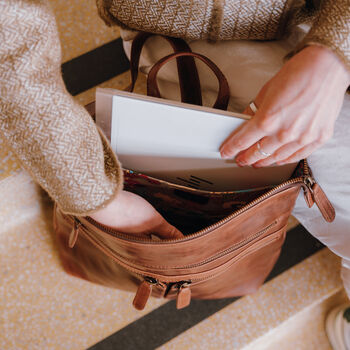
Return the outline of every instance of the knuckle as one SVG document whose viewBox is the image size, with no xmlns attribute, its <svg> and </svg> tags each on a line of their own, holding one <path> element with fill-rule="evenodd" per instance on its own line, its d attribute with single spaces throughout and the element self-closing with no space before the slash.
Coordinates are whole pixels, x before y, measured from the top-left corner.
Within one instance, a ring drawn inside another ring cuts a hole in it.
<svg viewBox="0 0 350 350">
<path fill-rule="evenodd" d="M 310 132 L 304 132 L 300 137 L 298 141 L 299 146 L 300 145 L 304 145 L 311 144 L 315 139 L 314 135 Z"/>
<path fill-rule="evenodd" d="M 178 236 L 178 232 L 177 230 L 174 226 L 170 226 L 169 229 L 169 231 L 167 235 L 170 238 L 176 238 Z"/>
<path fill-rule="evenodd" d="M 260 118 L 257 121 L 257 127 L 262 131 L 267 134 L 269 134 L 274 131 L 276 124 L 276 123 L 272 117 L 266 117 Z"/>
<path fill-rule="evenodd" d="M 246 148 L 246 143 L 243 141 L 245 140 L 239 139 L 235 141 L 232 146 L 234 146 L 231 148 L 234 148 L 242 150 Z"/>
<path fill-rule="evenodd" d="M 282 149 L 277 150 L 274 155 L 274 156 L 276 160 L 280 160 L 286 158 L 288 156 L 288 152 L 286 152 L 286 150 L 282 148 Z"/>
<path fill-rule="evenodd" d="M 277 140 L 282 144 L 291 142 L 294 138 L 294 134 L 292 130 L 283 129 L 277 133 Z"/>
<path fill-rule="evenodd" d="M 300 137 L 300 139 L 299 137 L 296 141 L 296 143 L 299 147 L 303 147 L 307 144 L 304 142 L 304 139 Z"/>
<path fill-rule="evenodd" d="M 246 153 L 248 152 L 243 152 L 245 153 L 240 154 L 236 159 L 238 162 L 245 165 L 246 164 L 248 164 L 251 159 L 251 157 Z"/>
</svg>

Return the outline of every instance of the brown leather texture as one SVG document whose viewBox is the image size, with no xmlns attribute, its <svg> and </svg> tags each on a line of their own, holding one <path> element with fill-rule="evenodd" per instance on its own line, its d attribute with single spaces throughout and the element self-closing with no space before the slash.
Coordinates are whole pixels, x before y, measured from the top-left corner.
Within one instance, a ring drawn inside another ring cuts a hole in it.
<svg viewBox="0 0 350 350">
<path fill-rule="evenodd" d="M 193 57 L 188 56 L 186 57 L 177 57 L 177 66 L 181 96 L 181 100 L 186 103 L 189 103 L 197 105 L 202 105 L 202 99 L 199 76 L 195 62 Z M 133 41 L 130 55 L 130 62 L 131 84 L 124 90 L 129 91 L 133 91 L 138 75 L 138 71 L 141 53 L 144 45 L 149 38 L 153 36 L 153 34 L 144 32 L 140 32 Z M 192 52 L 190 47 L 184 40 L 176 38 L 161 36 L 163 38 L 170 44 L 175 53 Z"/>
<path fill-rule="evenodd" d="M 213 108 L 219 109 L 226 110 L 228 105 L 230 96 L 230 92 L 229 85 L 226 78 L 219 68 L 207 57 L 197 53 L 189 52 L 176 52 L 164 57 L 154 64 L 150 71 L 148 75 L 147 84 L 147 95 L 160 98 L 161 96 L 158 87 L 156 78 L 159 71 L 165 64 L 176 58 L 178 59 L 188 57 L 200 59 L 203 62 L 211 69 L 217 78 L 219 83 L 219 89 L 217 98 L 214 104 Z M 187 80 L 193 80 L 188 78 L 187 78 Z"/>
<path fill-rule="evenodd" d="M 56 232 L 60 255 L 64 268 L 70 274 L 103 285 L 136 292 L 133 304 L 139 310 L 143 309 L 150 295 L 157 297 L 176 298 L 178 308 L 186 307 L 192 298 L 205 299 L 213 299 L 240 296 L 255 292 L 269 274 L 278 258 L 285 238 L 287 221 L 302 187 L 309 208 L 316 203 L 327 221 L 333 221 L 335 214 L 334 209 L 324 193 L 315 181 L 305 159 L 299 165 L 290 180 L 263 193 L 259 191 L 250 194 L 244 206 L 237 209 L 223 218 L 218 216 L 216 222 L 196 232 L 191 232 L 181 239 L 173 240 L 153 240 L 149 238 L 126 235 L 96 222 L 91 217 L 76 217 L 65 214 L 55 206 L 54 215 L 54 228 Z M 186 102 L 201 103 L 200 85 L 194 57 L 203 61 L 212 69 L 219 81 L 219 92 L 215 107 L 225 109 L 230 95 L 226 79 L 217 66 L 204 56 L 191 52 L 187 45 L 176 39 L 166 38 L 174 48 L 175 53 L 160 60 L 150 71 L 147 82 L 149 95 L 160 96 L 156 81 L 157 73 L 162 66 L 172 59 L 177 59 L 182 100 Z M 136 80 L 140 54 L 143 45 L 150 35 L 142 32 L 133 43 L 131 58 L 132 83 L 128 88 L 131 92 Z M 180 225 L 184 218 L 179 216 L 176 222 L 170 222 L 175 226 Z M 87 107 L 93 117 L 93 104 Z M 198 220 L 204 221 L 206 217 L 199 217 Z M 169 187 L 177 185 L 168 184 Z"/>
<path fill-rule="evenodd" d="M 319 184 L 315 183 L 312 188 L 313 192 L 313 197 L 315 198 L 315 202 L 318 207 L 324 218 L 327 222 L 332 222 L 335 218 L 335 211 L 332 205 Z"/>
<path fill-rule="evenodd" d="M 136 291 L 140 285 L 134 305 L 140 310 L 148 300 L 148 292 L 155 296 L 173 299 L 178 298 L 178 307 L 188 306 L 189 298 L 212 299 L 245 295 L 254 292 L 264 281 L 276 262 L 285 238 L 287 221 L 303 183 L 299 181 L 289 185 L 287 184 L 269 195 L 258 198 L 253 206 L 241 209 L 238 215 L 234 215 L 225 219 L 203 231 L 189 235 L 182 239 L 171 241 L 155 241 L 129 236 L 99 225 L 87 217 L 76 218 L 62 213 L 56 206 L 54 216 L 54 225 L 58 240 L 60 255 L 67 272 L 95 283 L 130 291 Z M 68 241 L 75 224 L 77 226 L 78 237 L 73 248 L 69 248 Z M 156 283 L 148 283 L 150 277 Z M 79 220 L 78 226 L 75 220 Z"/>
</svg>

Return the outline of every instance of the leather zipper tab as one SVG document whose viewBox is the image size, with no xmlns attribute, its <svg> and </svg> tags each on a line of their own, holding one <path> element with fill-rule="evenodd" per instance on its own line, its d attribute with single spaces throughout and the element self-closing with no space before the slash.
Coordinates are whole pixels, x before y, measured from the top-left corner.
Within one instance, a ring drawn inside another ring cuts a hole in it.
<svg viewBox="0 0 350 350">
<path fill-rule="evenodd" d="M 315 202 L 322 215 L 327 222 L 332 222 L 335 218 L 335 210 L 325 193 L 320 186 L 311 176 L 304 177 L 304 182 L 308 189 L 304 191 L 304 197 L 309 208 L 311 208 Z"/>
<path fill-rule="evenodd" d="M 181 309 L 186 307 L 190 304 L 191 298 L 191 291 L 190 286 L 191 282 L 189 281 L 184 281 L 186 282 L 181 282 L 178 286 L 178 291 L 177 296 L 176 307 L 177 309 Z"/>
<path fill-rule="evenodd" d="M 334 221 L 335 217 L 335 210 L 325 193 L 320 186 L 316 183 L 312 186 L 312 192 L 314 200 L 320 211 L 322 215 L 327 222 L 331 222 Z"/>
<path fill-rule="evenodd" d="M 139 286 L 133 301 L 133 306 L 138 310 L 143 310 L 146 305 L 149 298 L 152 292 L 152 286 L 158 283 L 159 282 L 155 279 L 146 277 L 145 279 Z"/>
<path fill-rule="evenodd" d="M 68 243 L 69 248 L 73 248 L 75 245 L 79 234 L 79 230 L 81 223 L 75 220 L 74 221 L 74 222 L 72 230 L 69 236 Z"/>
</svg>

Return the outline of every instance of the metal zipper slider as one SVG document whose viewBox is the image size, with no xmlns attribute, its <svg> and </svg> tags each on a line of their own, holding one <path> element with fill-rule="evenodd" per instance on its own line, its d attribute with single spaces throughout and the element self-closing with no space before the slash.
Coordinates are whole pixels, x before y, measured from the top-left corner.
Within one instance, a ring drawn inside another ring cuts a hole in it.
<svg viewBox="0 0 350 350">
<path fill-rule="evenodd" d="M 305 185 L 309 188 L 308 194 L 304 192 L 304 196 L 307 203 L 310 208 L 315 202 L 322 215 L 327 222 L 332 222 L 335 218 L 335 212 L 334 208 L 325 193 L 320 186 L 311 176 L 307 176 L 304 180 Z"/>
<path fill-rule="evenodd" d="M 139 286 L 133 301 L 133 306 L 138 310 L 143 310 L 152 292 L 152 286 L 158 284 L 158 280 L 150 277 L 145 277 L 144 280 Z"/>
<path fill-rule="evenodd" d="M 314 183 L 315 182 L 311 176 L 305 176 L 304 179 L 304 183 L 306 186 L 308 190 L 305 190 L 305 187 L 304 190 L 304 198 L 308 207 L 310 208 L 314 205 L 314 201 L 312 193 L 313 193 L 313 191 L 312 187 Z"/>
<path fill-rule="evenodd" d="M 76 243 L 79 233 L 79 229 L 81 225 L 81 224 L 78 220 L 74 219 L 74 222 L 72 230 L 69 236 L 68 243 L 69 248 L 73 248 Z"/>
<path fill-rule="evenodd" d="M 176 307 L 177 309 L 181 309 L 186 307 L 190 304 L 191 298 L 191 291 L 190 287 L 191 281 L 182 281 L 177 284 L 177 286 L 178 290 L 176 303 Z"/>
</svg>

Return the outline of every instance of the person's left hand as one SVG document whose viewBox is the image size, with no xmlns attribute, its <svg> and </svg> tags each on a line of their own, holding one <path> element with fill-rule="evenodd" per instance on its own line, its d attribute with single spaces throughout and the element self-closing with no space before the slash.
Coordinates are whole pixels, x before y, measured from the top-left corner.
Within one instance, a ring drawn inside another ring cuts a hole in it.
<svg viewBox="0 0 350 350">
<path fill-rule="evenodd" d="M 164 219 L 163 217 L 150 203 L 140 196 L 128 191 L 122 190 L 119 194 L 114 197 L 106 206 L 89 215 L 94 220 L 107 226 L 117 230 L 120 232 L 140 236 L 148 236 L 152 234 L 157 236 L 162 239 L 178 239 L 184 237 L 182 233 Z"/>
<path fill-rule="evenodd" d="M 340 111 L 346 90 L 350 83 L 350 74 L 338 57 L 329 49 L 319 46 L 308 46 L 290 59 L 282 68 L 260 91 L 254 102 L 258 109 L 255 115 L 248 106 L 244 112 L 254 117 L 246 122 L 229 136 L 221 146 L 220 151 L 223 158 L 232 159 L 236 156 L 236 161 L 239 166 L 253 165 L 255 167 L 262 167 L 271 165 L 275 163 L 279 165 L 295 162 L 306 157 L 332 137 L 336 119 Z"/>
</svg>

